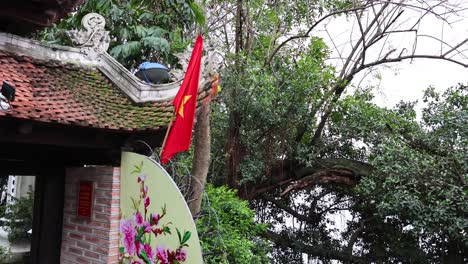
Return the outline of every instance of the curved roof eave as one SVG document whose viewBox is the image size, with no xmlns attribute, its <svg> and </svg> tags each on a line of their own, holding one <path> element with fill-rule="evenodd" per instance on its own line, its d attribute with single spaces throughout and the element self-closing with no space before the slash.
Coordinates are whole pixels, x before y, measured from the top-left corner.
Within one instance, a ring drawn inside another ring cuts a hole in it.
<svg viewBox="0 0 468 264">
<path fill-rule="evenodd" d="M 181 80 L 166 84 L 149 84 L 142 81 L 136 77 L 128 70 L 116 60 L 106 52 L 92 56 L 85 54 L 80 48 L 48 44 L 7 33 L 0 32 L 0 50 L 31 57 L 42 60 L 50 60 L 59 61 L 63 63 L 70 63 L 87 68 L 97 68 L 131 99 L 136 103 L 155 102 L 163 102 L 168 101 L 174 98 L 180 85 Z"/>
</svg>

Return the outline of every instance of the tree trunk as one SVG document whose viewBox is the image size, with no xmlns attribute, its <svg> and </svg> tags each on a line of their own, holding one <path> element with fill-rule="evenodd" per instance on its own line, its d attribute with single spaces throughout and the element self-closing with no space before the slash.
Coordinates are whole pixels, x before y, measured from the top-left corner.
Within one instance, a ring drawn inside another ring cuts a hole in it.
<svg viewBox="0 0 468 264">
<path fill-rule="evenodd" d="M 210 104 L 209 102 L 200 106 L 195 128 L 194 145 L 195 150 L 194 155 L 192 168 L 191 191 L 188 207 L 195 218 L 200 211 L 203 193 L 206 182 L 210 161 L 211 142 L 210 133 Z"/>
<path fill-rule="evenodd" d="M 240 164 L 242 157 L 242 150 L 240 140 L 240 131 L 241 119 L 240 115 L 237 111 L 233 111 L 230 116 L 229 121 L 230 125 L 226 141 L 226 145 L 227 161 L 226 168 L 227 172 L 226 179 L 226 183 L 230 188 L 239 189 L 240 173 Z"/>
<path fill-rule="evenodd" d="M 235 53 L 238 55 L 243 48 L 243 31 L 242 33 L 243 25 L 243 1 L 241 0 L 237 0 L 236 15 L 235 42 Z"/>
<path fill-rule="evenodd" d="M 225 182 L 228 187 L 235 189 L 239 189 L 240 173 L 240 163 L 242 159 L 242 148 L 240 140 L 240 129 L 242 121 L 240 112 L 236 108 L 230 112 L 229 119 L 229 128 L 227 134 L 225 149 L 225 152 L 227 156 L 226 163 L 226 173 L 227 173 Z M 236 7 L 235 49 L 235 53 L 237 56 L 235 61 L 237 73 L 241 79 L 244 71 L 244 70 L 240 61 L 241 59 L 240 53 L 244 48 L 244 38 L 243 34 L 244 16 L 243 0 L 237 0 Z M 234 87 L 230 90 L 230 98 L 237 98 L 239 94 L 238 90 Z"/>
</svg>

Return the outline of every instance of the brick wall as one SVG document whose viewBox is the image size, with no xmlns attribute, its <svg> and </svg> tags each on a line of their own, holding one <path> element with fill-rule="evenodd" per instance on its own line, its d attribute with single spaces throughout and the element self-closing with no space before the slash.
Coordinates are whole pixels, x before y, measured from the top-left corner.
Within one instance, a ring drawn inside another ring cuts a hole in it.
<svg viewBox="0 0 468 264">
<path fill-rule="evenodd" d="M 83 167 L 81 168 L 73 168 L 67 169 L 65 184 L 65 198 L 61 254 L 61 263 L 91 264 L 98 263 L 118 263 L 119 210 L 120 168 L 104 167 Z M 91 219 L 83 219 L 76 216 L 79 181 L 90 181 L 94 182 L 93 188 L 94 195 L 92 215 Z"/>
</svg>

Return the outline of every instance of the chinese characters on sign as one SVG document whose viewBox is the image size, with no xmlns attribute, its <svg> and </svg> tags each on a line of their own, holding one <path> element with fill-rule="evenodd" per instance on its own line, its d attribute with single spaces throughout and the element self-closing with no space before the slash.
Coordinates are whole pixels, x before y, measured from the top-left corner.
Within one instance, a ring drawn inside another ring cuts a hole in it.
<svg viewBox="0 0 468 264">
<path fill-rule="evenodd" d="M 77 215 L 78 217 L 91 218 L 92 207 L 93 193 L 93 182 L 87 181 L 83 181 L 79 183 L 78 202 L 77 211 Z"/>
</svg>

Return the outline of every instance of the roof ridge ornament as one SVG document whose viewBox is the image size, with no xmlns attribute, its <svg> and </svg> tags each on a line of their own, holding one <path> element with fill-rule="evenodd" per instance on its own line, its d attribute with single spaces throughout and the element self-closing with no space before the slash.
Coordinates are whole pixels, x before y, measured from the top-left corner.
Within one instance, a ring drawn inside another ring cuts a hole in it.
<svg viewBox="0 0 468 264">
<path fill-rule="evenodd" d="M 109 46 L 110 42 L 109 31 L 105 31 L 105 18 L 101 15 L 97 13 L 89 13 L 83 17 L 81 22 L 82 26 L 85 30 L 73 30 L 67 31 L 67 34 L 70 38 L 73 44 L 80 48 L 82 53 L 83 53 L 91 59 L 96 59 L 100 55 L 106 52 Z"/>
</svg>

